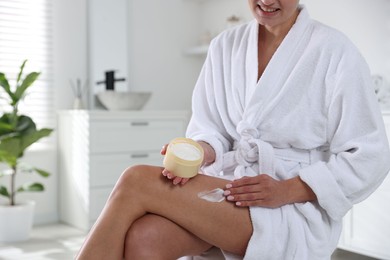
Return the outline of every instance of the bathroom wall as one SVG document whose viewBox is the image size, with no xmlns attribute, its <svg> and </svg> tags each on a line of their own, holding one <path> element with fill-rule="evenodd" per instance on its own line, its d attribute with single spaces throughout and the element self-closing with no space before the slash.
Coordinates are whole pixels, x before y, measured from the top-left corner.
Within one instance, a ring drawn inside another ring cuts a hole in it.
<svg viewBox="0 0 390 260">
<path fill-rule="evenodd" d="M 74 96 L 70 84 L 71 79 L 74 83 L 78 77 L 84 83 L 88 78 L 88 38 L 87 23 L 88 15 L 87 10 L 88 4 L 88 0 L 53 0 L 53 15 L 54 23 L 53 30 L 54 76 L 54 86 L 56 95 L 55 104 L 57 109 L 71 109 L 73 104 Z M 84 96 L 85 106 L 88 101 Z"/>
<path fill-rule="evenodd" d="M 129 26 L 129 89 L 137 91 L 151 91 L 154 93 L 144 109 L 190 109 L 191 93 L 201 66 L 202 60 L 184 55 L 183 53 L 187 47 L 192 45 L 196 40 L 199 34 L 199 18 L 200 12 L 199 5 L 193 1 L 177 0 L 171 0 L 167 1 L 155 0 L 144 1 L 138 0 L 130 0 L 128 12 Z"/>
<path fill-rule="evenodd" d="M 390 83 L 390 1 L 386 0 L 318 0 L 314 1 L 308 0 L 301 0 L 301 3 L 306 5 L 312 17 L 322 22 L 338 29 L 347 35 L 356 45 L 360 50 L 367 61 L 373 74 L 378 74 L 383 75 Z"/>
<path fill-rule="evenodd" d="M 227 19 L 233 15 L 239 18 L 243 22 L 247 22 L 253 19 L 253 17 L 248 7 L 248 1 L 226 0 L 210 0 L 202 3 L 201 18 L 200 25 L 202 29 L 202 32 L 209 32 L 213 37 L 219 33 L 228 27 Z"/>
</svg>

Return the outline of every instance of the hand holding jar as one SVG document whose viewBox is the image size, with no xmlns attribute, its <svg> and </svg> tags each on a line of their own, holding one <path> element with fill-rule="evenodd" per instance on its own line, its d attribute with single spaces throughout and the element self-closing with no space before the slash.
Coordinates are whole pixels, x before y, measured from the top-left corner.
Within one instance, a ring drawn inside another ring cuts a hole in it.
<svg viewBox="0 0 390 260">
<path fill-rule="evenodd" d="M 164 165 L 165 169 L 161 173 L 168 178 L 173 180 L 173 184 L 175 185 L 180 183 L 184 184 L 191 178 L 197 175 L 201 166 L 212 163 L 215 159 L 215 153 L 210 145 L 202 141 L 198 142 L 188 138 L 176 138 L 168 144 L 163 146 L 160 154 L 165 155 L 164 161 Z"/>
</svg>

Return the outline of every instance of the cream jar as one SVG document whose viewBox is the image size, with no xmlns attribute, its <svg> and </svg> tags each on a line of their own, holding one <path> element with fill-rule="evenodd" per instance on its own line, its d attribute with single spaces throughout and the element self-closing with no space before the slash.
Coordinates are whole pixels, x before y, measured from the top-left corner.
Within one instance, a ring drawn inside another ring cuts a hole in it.
<svg viewBox="0 0 390 260">
<path fill-rule="evenodd" d="M 195 176 L 198 172 L 204 157 L 204 152 L 202 147 L 198 143 L 191 139 L 187 138 L 174 138 L 169 144 L 167 148 L 163 164 L 166 169 L 171 172 L 176 176 L 184 178 L 190 178 Z"/>
</svg>

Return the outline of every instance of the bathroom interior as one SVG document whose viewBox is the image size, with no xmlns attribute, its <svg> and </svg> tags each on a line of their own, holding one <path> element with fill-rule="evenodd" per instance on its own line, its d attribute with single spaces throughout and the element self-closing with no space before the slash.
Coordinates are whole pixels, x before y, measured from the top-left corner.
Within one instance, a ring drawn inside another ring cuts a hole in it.
<svg viewBox="0 0 390 260">
<path fill-rule="evenodd" d="M 46 186 L 43 192 L 18 194 L 19 200 L 35 200 L 33 224 L 28 240 L 19 242 L 0 242 L 0 260 L 28 259 L 33 260 L 72 259 L 81 245 L 86 233 L 96 219 L 122 170 L 133 164 L 162 164 L 161 146 L 176 137 L 184 136 L 186 127 L 191 114 L 191 95 L 206 55 L 209 42 L 224 29 L 250 21 L 252 17 L 245 0 L 114 0 L 39 0 L 33 5 L 27 0 L 19 0 L 24 7 L 14 9 L 32 10 L 45 18 L 35 17 L 38 23 L 47 23 L 48 31 L 43 49 L 44 57 L 34 54 L 35 48 L 27 48 L 19 53 L 8 54 L 0 36 L 0 71 L 10 70 L 11 65 L 17 69 L 26 57 L 32 65 L 27 69 L 42 71 L 43 85 L 41 99 L 37 99 L 21 108 L 37 117 L 40 127 L 49 127 L 55 129 L 50 137 L 32 146 L 24 155 L 24 160 L 50 172 L 50 177 L 38 180 Z M 390 136 L 390 0 L 300 0 L 308 9 L 311 17 L 342 31 L 355 43 L 370 66 L 388 136 Z M 331 260 L 370 260 L 375 259 L 390 260 L 390 176 L 367 200 L 354 206 L 343 220 L 344 228 L 336 251 Z M 8 14 L 13 7 L 13 1 L 1 0 L 0 5 L 0 14 Z M 18 176 L 20 183 L 36 180 L 37 176 L 22 175 Z M 9 177 L 0 175 L 0 185 L 8 185 Z M 0 24 L 0 33 L 7 33 L 6 23 Z M 0 112 L 6 105 L 0 101 Z M 0 197 L 0 204 L 7 201 Z"/>
</svg>

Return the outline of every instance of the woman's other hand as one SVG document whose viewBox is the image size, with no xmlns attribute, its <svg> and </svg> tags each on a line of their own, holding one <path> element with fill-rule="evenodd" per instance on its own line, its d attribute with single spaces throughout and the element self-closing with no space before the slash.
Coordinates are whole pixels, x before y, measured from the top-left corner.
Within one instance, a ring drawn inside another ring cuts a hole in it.
<svg viewBox="0 0 390 260">
<path fill-rule="evenodd" d="M 306 183 L 301 180 L 299 176 L 294 177 L 286 180 L 277 180 L 266 174 L 262 174 L 254 177 L 245 177 L 235 180 L 227 185 L 224 194 L 227 200 L 236 203 L 234 204 L 241 207 L 258 206 L 270 208 L 276 208 L 287 204 L 296 203 L 301 203 L 316 200 L 316 195 Z"/>
<path fill-rule="evenodd" d="M 227 200 L 233 202 L 238 206 L 242 207 L 253 206 L 258 206 L 270 208 L 276 208 L 287 204 L 286 191 L 286 186 L 284 182 L 276 180 L 266 174 L 262 174 L 254 177 L 244 177 L 236 180 L 226 185 L 226 188 L 224 194 Z"/>
<path fill-rule="evenodd" d="M 180 184 L 183 185 L 188 182 L 189 178 L 183 178 L 175 176 L 175 175 L 166 169 L 163 169 L 162 174 L 164 176 L 171 180 L 174 185 Z M 164 154 L 165 156 L 168 145 L 168 144 L 165 144 L 162 148 L 160 152 L 163 156 Z"/>
</svg>

